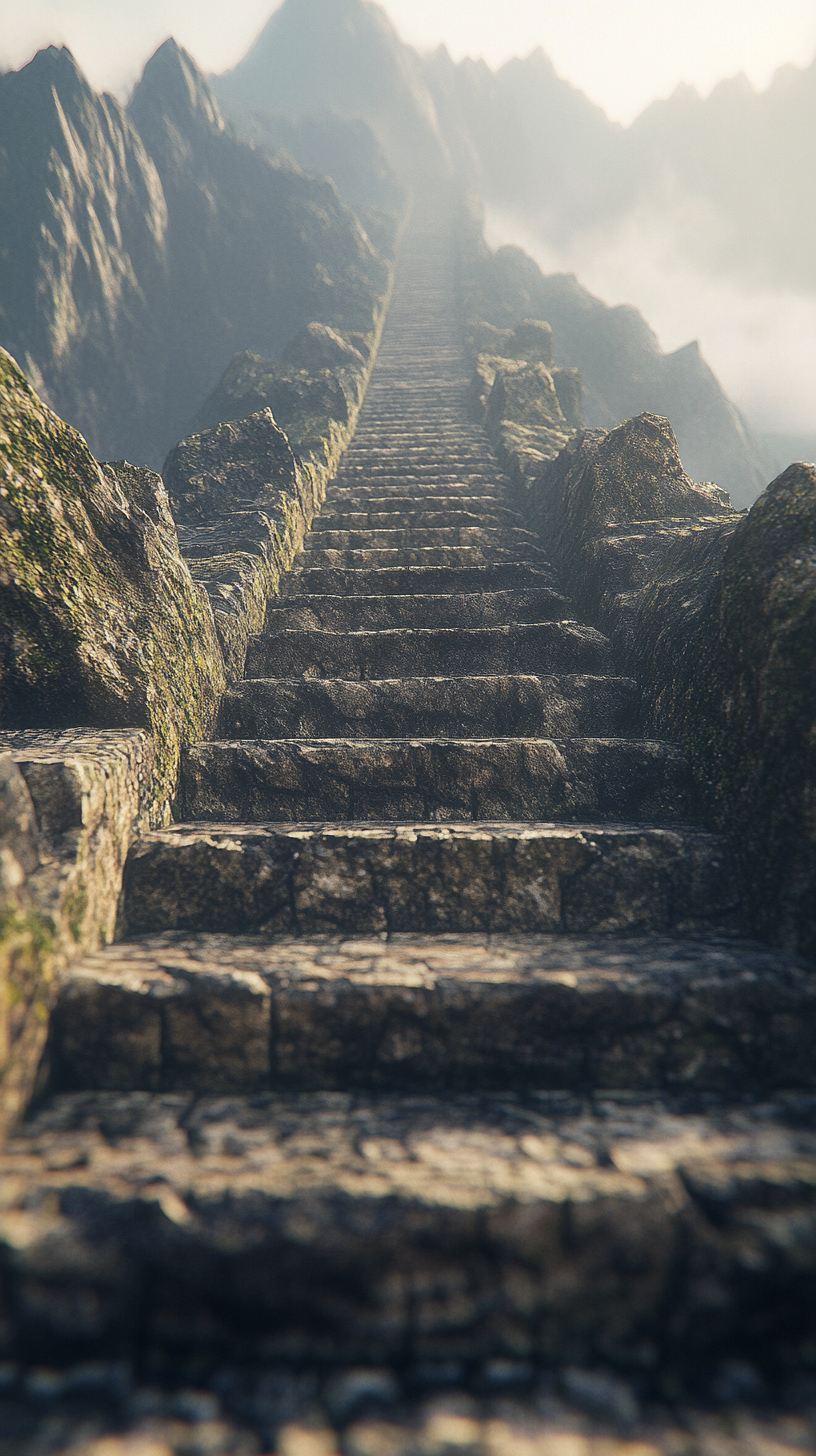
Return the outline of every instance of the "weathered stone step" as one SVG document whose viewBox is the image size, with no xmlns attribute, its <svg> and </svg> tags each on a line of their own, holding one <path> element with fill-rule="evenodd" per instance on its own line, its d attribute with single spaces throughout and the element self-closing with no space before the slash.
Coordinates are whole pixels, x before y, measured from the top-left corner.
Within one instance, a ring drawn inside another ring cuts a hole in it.
<svg viewBox="0 0 816 1456">
<path fill-rule="evenodd" d="M 399 932 L 595 933 L 700 932 L 731 924 L 738 900 L 733 867 L 723 841 L 701 831 L 681 828 L 515 824 L 341 824 L 331 825 L 178 825 L 146 834 L 135 842 L 127 861 L 123 891 L 123 927 L 131 936 L 173 929 L 218 932 L 266 931 L 287 934 Z"/>
<path fill-rule="evenodd" d="M 816 1087 L 816 970 L 776 950 L 726 939 L 428 936 L 401 935 L 351 941 L 170 933 L 104 949 L 72 967 L 62 981 L 50 1042 L 50 1082 L 53 1090 L 194 1091 L 205 1093 L 374 1089 L 418 1091 L 629 1088 L 762 1095 L 783 1089 Z"/>
<path fill-rule="evenodd" d="M 480 522 L 486 519 L 523 523 L 523 518 L 519 512 L 507 506 L 504 495 L 495 492 L 490 496 L 435 496 L 431 501 L 412 494 L 397 496 L 360 496 L 359 503 L 348 498 L 347 491 L 340 501 L 333 489 L 326 503 L 325 512 L 314 520 L 313 529 L 321 529 L 323 521 L 342 520 L 349 523 L 349 528 L 378 527 L 402 516 L 409 517 L 418 524 L 429 522 L 429 517 L 444 515 L 472 515 Z"/>
<path fill-rule="evenodd" d="M 308 558 L 300 558 L 305 563 L 292 576 L 291 592 L 326 595 L 381 595 L 474 593 L 521 590 L 533 588 L 554 588 L 557 584 L 555 574 L 551 568 L 525 563 L 496 563 L 461 566 L 392 566 L 367 568 L 317 567 L 305 564 Z"/>
<path fill-rule="evenodd" d="M 370 551 L 382 549 L 408 551 L 461 548 L 474 549 L 497 549 L 506 552 L 518 551 L 523 557 L 537 557 L 545 555 L 540 538 L 532 532 L 519 527 L 503 526 L 497 530 L 478 525 L 470 526 L 435 528 L 418 527 L 353 530 L 338 530 L 327 526 L 307 536 L 303 549 L 311 554 L 315 551 Z"/>
<path fill-rule="evenodd" d="M 563 595 L 550 588 L 531 588 L 514 592 L 459 593 L 443 595 L 424 594 L 395 596 L 324 595 L 296 593 L 268 609 L 266 623 L 268 631 L 296 628 L 340 631 L 381 630 L 395 627 L 428 628 L 441 625 L 452 627 L 500 626 L 510 622 L 527 623 L 566 619 L 572 606 Z"/>
<path fill-rule="evenodd" d="M 532 1359 L 590 1367 L 598 1361 L 691 1385 L 727 1360 L 762 1371 L 783 1351 L 784 1368 L 808 1368 L 816 1335 L 816 1142 L 812 1096 L 791 1094 L 763 1103 L 608 1093 L 591 1098 L 551 1093 L 443 1097 L 337 1093 L 256 1095 L 251 1098 L 105 1092 L 57 1095 L 12 1137 L 2 1157 L 0 1356 L 51 1365 L 64 1361 L 129 1359 L 143 1352 L 186 1369 L 243 1359 L 262 1372 L 282 1360 L 369 1364 Z M 472 1427 L 450 1418 L 420 1447 L 377 1444 L 382 1427 L 350 1451 L 451 1450 Z M 540 1450 L 584 1450 L 584 1437 L 563 1428 Z M 213 1450 L 220 1428 L 210 1422 L 195 1449 Z M 296 1451 L 332 1450 L 305 1431 Z M 523 1434 L 507 1451 L 532 1449 Z M 678 1449 L 677 1428 L 665 1449 Z"/>
<path fill-rule="evenodd" d="M 221 701 L 216 732 L 219 738 L 351 738 L 624 737 L 634 724 L 638 703 L 637 687 L 633 679 L 576 675 L 478 676 L 396 678 L 361 682 L 338 679 L 245 679 L 228 690 Z"/>
<path fill-rule="evenodd" d="M 306 539 L 301 559 L 305 570 L 311 567 L 353 570 L 367 570 L 415 566 L 422 567 L 449 567 L 461 569 L 498 564 L 548 564 L 543 549 L 533 544 L 513 544 L 506 548 L 499 545 L 469 546 L 428 546 L 393 548 L 383 547 L 333 550 L 321 548 L 318 537 L 313 540 Z"/>
<path fill-rule="evenodd" d="M 472 502 L 469 509 L 460 509 L 454 506 L 448 509 L 424 509 L 414 501 L 413 507 L 389 509 L 382 508 L 374 511 L 351 509 L 343 511 L 332 509 L 331 513 L 324 513 L 313 522 L 312 530 L 316 537 L 326 532 L 349 534 L 426 530 L 434 532 L 445 531 L 460 531 L 464 528 L 496 533 L 509 528 L 523 530 L 522 517 L 509 509 L 498 507 L 479 509 L 478 504 Z M 332 508 L 338 503 L 331 502 Z"/>
<path fill-rule="evenodd" d="M 180 801 L 185 819 L 217 821 L 280 822 L 339 820 L 408 820 L 444 822 L 482 820 L 693 823 L 698 815 L 689 768 L 683 753 L 673 745 L 637 740 L 570 739 L 450 740 L 330 739 L 202 742 L 189 749 L 184 762 Z"/>
<path fill-rule="evenodd" d="M 472 628 L 394 628 L 386 630 L 343 632 L 290 629 L 268 631 L 249 640 L 245 671 L 248 679 L 305 677 L 374 680 L 412 677 L 574 673 L 601 675 L 611 672 L 611 655 L 608 639 L 599 632 L 574 621 Z"/>
</svg>

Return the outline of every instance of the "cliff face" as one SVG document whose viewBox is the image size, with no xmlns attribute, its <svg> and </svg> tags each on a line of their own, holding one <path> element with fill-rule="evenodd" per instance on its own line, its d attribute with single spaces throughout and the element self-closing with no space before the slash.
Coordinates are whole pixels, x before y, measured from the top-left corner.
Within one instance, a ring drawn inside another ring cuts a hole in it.
<svg viewBox="0 0 816 1456">
<path fill-rule="evenodd" d="M 385 286 L 387 268 L 331 182 L 305 176 L 293 163 L 273 161 L 237 139 L 225 124 L 209 86 L 188 56 L 169 40 L 149 63 L 126 114 L 111 98 L 95 96 L 67 51 L 48 49 L 21 71 L 0 77 L 0 249 L 7 259 L 0 282 L 1 339 L 56 410 L 81 429 L 98 456 L 122 456 L 159 465 L 238 349 L 254 349 L 274 357 L 291 337 L 313 319 L 344 331 L 371 331 L 374 301 Z"/>
</svg>

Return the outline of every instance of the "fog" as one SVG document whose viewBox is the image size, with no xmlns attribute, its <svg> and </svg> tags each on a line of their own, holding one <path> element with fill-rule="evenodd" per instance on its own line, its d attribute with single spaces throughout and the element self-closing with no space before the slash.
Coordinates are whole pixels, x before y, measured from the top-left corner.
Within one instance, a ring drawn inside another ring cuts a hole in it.
<svg viewBox="0 0 816 1456">
<path fill-rule="evenodd" d="M 757 279 L 753 284 L 732 275 L 701 271 L 684 257 L 684 240 L 690 230 L 720 228 L 720 220 L 702 201 L 685 199 L 667 213 L 641 206 L 614 227 L 588 234 L 561 250 L 548 243 L 525 221 L 504 210 L 487 209 L 487 237 L 493 248 L 509 242 L 524 248 L 546 272 L 573 272 L 588 289 L 610 304 L 632 303 L 639 308 L 655 331 L 663 349 L 671 351 L 695 339 L 728 392 L 758 431 L 816 435 L 816 293 L 771 286 Z"/>
</svg>

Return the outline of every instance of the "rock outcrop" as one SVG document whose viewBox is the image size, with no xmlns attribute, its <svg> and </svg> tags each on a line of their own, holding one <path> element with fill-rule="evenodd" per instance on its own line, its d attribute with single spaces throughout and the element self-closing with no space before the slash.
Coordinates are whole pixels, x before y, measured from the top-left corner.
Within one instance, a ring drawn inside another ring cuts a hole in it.
<svg viewBox="0 0 816 1456">
<path fill-rule="evenodd" d="M 0 501 L 2 625 L 0 635 L 0 727 L 5 729 L 78 727 L 147 727 L 157 744 L 156 819 L 166 817 L 174 794 L 182 745 L 208 733 L 224 683 L 223 667 L 209 603 L 182 561 L 166 493 L 159 477 L 123 462 L 99 467 L 82 438 L 41 403 L 9 355 L 0 353 L 0 456 L 4 482 Z"/>
<path fill-rule="evenodd" d="M 811 956 L 816 949 L 816 834 L 814 830 L 816 690 L 813 669 L 816 616 L 816 472 L 812 465 L 793 465 L 772 483 L 748 513 L 736 513 L 717 486 L 693 484 L 684 472 L 669 422 L 646 414 L 611 431 L 582 433 L 532 482 L 526 495 L 530 519 L 551 544 L 585 610 L 610 633 L 622 664 L 640 680 L 652 731 L 684 742 L 706 798 L 712 822 L 729 833 L 743 872 L 749 921 L 760 934 Z"/>
</svg>

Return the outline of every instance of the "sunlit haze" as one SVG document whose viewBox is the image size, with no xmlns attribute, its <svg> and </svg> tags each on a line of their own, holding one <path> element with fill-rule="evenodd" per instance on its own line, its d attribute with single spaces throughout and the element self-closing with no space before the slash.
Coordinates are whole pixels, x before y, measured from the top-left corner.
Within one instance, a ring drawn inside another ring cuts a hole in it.
<svg viewBox="0 0 816 1456">
<path fill-rule="evenodd" d="M 493 0 L 385 0 L 385 5 L 403 39 L 425 50 L 445 41 L 454 58 L 483 56 L 492 67 L 541 45 L 560 73 L 601 104 L 612 118 L 628 124 L 651 99 L 668 95 L 679 82 L 692 83 L 705 95 L 720 79 L 744 70 L 757 88 L 763 88 L 783 63 L 809 64 L 816 51 L 816 5 L 808 0 L 694 0 L 504 0 L 500 6 Z M 140 0 L 139 5 L 113 0 L 0 0 L 0 66 L 18 68 L 42 45 L 60 42 L 69 45 L 94 86 L 124 93 L 133 84 L 150 52 L 170 33 L 208 70 L 220 71 L 238 61 L 276 5 L 269 0 Z"/>
</svg>

